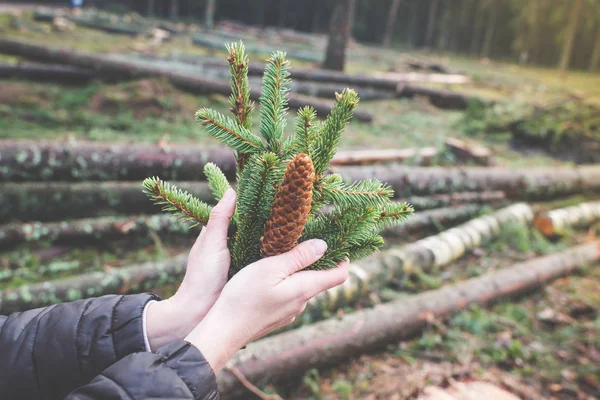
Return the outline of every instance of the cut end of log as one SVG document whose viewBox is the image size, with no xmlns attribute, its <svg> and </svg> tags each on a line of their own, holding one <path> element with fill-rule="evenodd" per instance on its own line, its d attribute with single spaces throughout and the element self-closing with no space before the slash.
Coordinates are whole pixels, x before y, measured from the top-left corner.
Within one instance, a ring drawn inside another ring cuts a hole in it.
<svg viewBox="0 0 600 400">
<path fill-rule="evenodd" d="M 550 236 L 554 236 L 556 233 L 553 224 L 552 220 L 549 216 L 545 215 L 539 215 L 534 218 L 533 225 L 545 236 L 549 237 Z"/>
</svg>

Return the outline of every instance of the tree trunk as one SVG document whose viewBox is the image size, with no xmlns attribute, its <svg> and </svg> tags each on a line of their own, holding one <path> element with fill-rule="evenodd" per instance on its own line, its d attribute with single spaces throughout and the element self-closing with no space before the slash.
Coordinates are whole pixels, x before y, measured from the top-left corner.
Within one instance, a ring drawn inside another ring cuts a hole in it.
<svg viewBox="0 0 600 400">
<path fill-rule="evenodd" d="M 339 173 L 346 178 L 352 180 L 362 180 L 376 177 L 382 181 L 389 183 L 396 192 L 396 196 L 402 198 L 418 195 L 429 195 L 441 193 L 452 193 L 462 191 L 504 191 L 508 199 L 518 199 L 547 200 L 584 192 L 600 192 L 600 166 L 567 167 L 525 168 L 478 167 L 414 167 L 382 166 L 340 167 L 332 167 L 332 171 Z"/>
<path fill-rule="evenodd" d="M 103 181 L 120 180 L 142 180 L 150 176 L 157 176 L 167 180 L 204 180 L 203 169 L 206 164 L 211 162 L 219 166 L 226 176 L 231 179 L 235 178 L 236 162 L 231 149 L 219 146 L 208 147 L 184 145 L 169 145 L 163 148 L 152 144 L 143 144 L 80 142 L 36 141 L 13 140 L 0 140 L 0 182 L 39 181 L 74 181 L 97 180 Z"/>
<path fill-rule="evenodd" d="M 479 55 L 481 47 L 481 40 L 483 36 L 484 22 L 485 13 L 484 12 L 484 8 L 480 0 L 477 0 L 475 4 L 476 11 L 475 12 L 475 22 L 472 29 L 471 36 L 469 52 L 472 55 Z"/>
<path fill-rule="evenodd" d="M 11 313 L 45 306 L 66 301 L 72 301 L 89 297 L 110 294 L 140 293 L 150 291 L 154 288 L 177 282 L 182 278 L 185 272 L 187 260 L 187 254 L 169 260 L 124 267 L 111 268 L 106 272 L 92 272 L 58 280 L 26 285 L 12 289 L 6 289 L 0 292 L 0 314 L 6 315 Z"/>
<path fill-rule="evenodd" d="M 280 0 L 279 2 L 279 6 L 278 27 L 283 28 L 285 27 L 286 22 L 286 18 L 288 10 L 288 0 Z"/>
<path fill-rule="evenodd" d="M 250 344 L 232 359 L 231 364 L 250 382 L 272 382 L 303 374 L 305 370 L 337 364 L 360 355 L 415 336 L 433 320 L 445 319 L 473 304 L 485 306 L 498 301 L 522 295 L 536 289 L 555 279 L 569 274 L 586 264 L 596 262 L 600 257 L 600 243 L 596 242 L 570 249 L 565 252 L 535 259 L 453 285 L 348 314 L 296 330 L 269 337 Z M 248 396 L 239 380 L 225 368 L 218 376 L 219 391 L 223 397 Z"/>
<path fill-rule="evenodd" d="M 460 192 L 449 194 L 442 194 L 424 197 L 416 196 L 399 200 L 400 201 L 405 201 L 412 205 L 417 211 L 428 210 L 442 207 L 446 207 L 467 204 L 479 204 L 496 205 L 503 204 L 507 202 L 504 192 L 500 191 L 484 191 L 482 192 Z"/>
<path fill-rule="evenodd" d="M 567 71 L 570 63 L 573 46 L 577 32 L 584 0 L 574 0 L 568 22 L 565 40 L 564 42 L 558 67 L 561 72 Z"/>
<path fill-rule="evenodd" d="M 397 19 L 397 15 L 401 1 L 402 0 L 392 0 L 388 15 L 386 26 L 384 33 L 382 42 L 384 47 L 389 48 L 391 44 L 396 23 Z"/>
<path fill-rule="evenodd" d="M 256 25 L 260 26 L 264 26 L 265 24 L 265 0 L 256 0 L 252 2 L 252 6 L 251 9 L 255 10 Z"/>
<path fill-rule="evenodd" d="M 315 34 L 320 33 L 320 28 L 321 6 L 321 0 L 317 0 L 314 7 L 313 15 L 311 32 Z"/>
<path fill-rule="evenodd" d="M 425 42 L 425 47 L 429 48 L 433 48 L 433 40 L 435 31 L 437 12 L 439 4 L 439 0 L 431 0 L 428 14 L 427 27 Z"/>
<path fill-rule="evenodd" d="M 179 17 L 179 0 L 171 0 L 170 5 L 170 17 L 173 22 L 176 22 Z"/>
<path fill-rule="evenodd" d="M 578 227 L 588 226 L 596 221 L 600 220 L 600 202 L 586 202 L 578 205 L 554 210 L 536 215 L 534 219 L 534 224 L 544 235 L 549 237 L 566 234 L 570 229 Z"/>
<path fill-rule="evenodd" d="M 336 0 L 336 4 L 332 14 L 329 30 L 329 36 L 325 60 L 323 65 L 325 69 L 343 71 L 346 57 L 346 52 L 351 32 L 351 26 L 356 0 Z"/>
<path fill-rule="evenodd" d="M 92 219 L 75 220 L 67 222 L 45 223 L 36 222 L 24 224 L 13 223 L 13 224 L 0 225 L 0 248 L 8 248 L 19 244 L 43 241 L 58 244 L 65 244 L 96 243 L 123 237 L 140 236 L 146 235 L 151 231 L 161 234 L 195 234 L 196 230 L 188 230 L 190 224 L 183 222 L 174 216 L 167 213 L 148 216 L 114 217 L 104 217 Z"/>
<path fill-rule="evenodd" d="M 59 65 L 49 65 L 33 63 L 6 63 L 0 62 L 0 78 L 5 79 L 13 79 L 70 84 L 86 84 L 99 76 L 88 70 L 69 66 Z"/>
<path fill-rule="evenodd" d="M 156 0 L 148 0 L 147 5 L 147 15 L 149 18 L 153 18 L 154 17 L 155 1 Z"/>
<path fill-rule="evenodd" d="M 86 52 L 80 52 L 62 48 L 55 48 L 7 38 L 0 37 L 0 52 L 19 56 L 43 62 L 56 62 L 86 68 L 108 77 L 129 78 L 156 77 L 163 76 L 168 78 L 172 84 L 184 90 L 195 93 L 216 93 L 228 96 L 231 92 L 230 85 L 226 79 L 220 80 L 196 74 L 177 72 L 167 68 L 152 66 L 128 60 L 116 55 L 97 54 Z M 298 108 L 308 105 L 313 106 L 317 112 L 323 116 L 329 113 L 331 109 L 331 103 L 307 96 L 290 93 L 288 103 L 291 108 Z M 373 121 L 373 115 L 363 111 L 354 112 L 354 117 L 360 121 L 369 122 Z M 257 88 L 250 92 L 252 100 L 259 100 L 262 91 Z"/>
<path fill-rule="evenodd" d="M 205 13 L 205 25 L 208 30 L 212 30 L 214 27 L 214 17 L 216 9 L 216 0 L 207 0 L 206 4 Z"/>
<path fill-rule="evenodd" d="M 598 24 L 595 43 L 594 48 L 592 54 L 590 58 L 589 69 L 590 72 L 597 72 L 600 66 L 600 23 L 598 23 Z"/>
<path fill-rule="evenodd" d="M 497 19 L 497 6 L 496 2 L 491 2 L 493 3 L 489 6 L 488 15 L 488 23 L 485 32 L 483 47 L 481 53 L 481 57 L 489 57 L 492 55 L 492 51 L 494 44 L 494 40 L 496 35 Z"/>
<path fill-rule="evenodd" d="M 17 183 L 0 184 L 0 222 L 20 221 L 24 222 L 35 221 L 60 221 L 64 219 L 92 217 L 110 214 L 129 213 L 159 213 L 160 207 L 153 204 L 142 191 L 141 182 L 93 182 L 71 183 L 62 182 L 48 183 Z M 214 204 L 213 195 L 206 182 L 173 182 L 176 186 L 189 192 L 205 202 Z"/>
</svg>

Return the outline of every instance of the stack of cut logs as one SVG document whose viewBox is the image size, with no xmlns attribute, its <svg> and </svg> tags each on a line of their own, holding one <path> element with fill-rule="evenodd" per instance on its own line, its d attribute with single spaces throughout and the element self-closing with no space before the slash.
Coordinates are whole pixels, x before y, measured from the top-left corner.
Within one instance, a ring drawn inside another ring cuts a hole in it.
<svg viewBox="0 0 600 400">
<path fill-rule="evenodd" d="M 486 305 L 503 298 L 520 295 L 558 277 L 571 273 L 583 265 L 594 265 L 600 258 L 600 242 L 593 240 L 563 252 L 535 259 L 458 283 L 347 314 L 343 318 L 325 319 L 340 308 L 369 303 L 371 296 L 393 283 L 398 289 L 416 273 L 438 273 L 469 252 L 498 238 L 507 226 L 534 227 L 547 236 L 561 235 L 600 220 L 600 202 L 590 202 L 547 212 L 536 211 L 526 200 L 542 201 L 600 191 L 600 166 L 523 169 L 510 169 L 491 166 L 458 166 L 446 168 L 402 165 L 407 159 L 432 160 L 432 149 L 413 150 L 357 151 L 339 152 L 331 167 L 348 179 L 378 178 L 392 185 L 399 201 L 410 201 L 417 210 L 416 215 L 400 226 L 381 232 L 394 243 L 405 242 L 352 265 L 349 278 L 345 284 L 321 294 L 309 302 L 303 318 L 288 330 L 247 345 L 217 377 L 223 398 L 246 397 L 248 382 L 276 381 L 312 368 L 329 365 L 416 335 L 434 318 L 445 318 L 474 303 Z M 215 163 L 233 180 L 236 162 L 229 151 L 219 147 L 210 148 L 170 145 L 37 142 L 0 140 L 0 248 L 7 249 L 44 242 L 56 246 L 83 242 L 102 243 L 125 237 L 171 234 L 194 235 L 184 224 L 159 212 L 141 193 L 141 180 L 150 175 L 177 181 L 178 186 L 205 200 L 210 201 L 209 189 L 200 172 L 208 161 Z M 110 293 L 127 293 L 152 290 L 181 279 L 185 271 L 186 254 L 166 260 L 113 268 L 3 289 L 0 293 L 0 314 L 43 306 L 57 302 Z M 473 163 L 485 164 L 481 149 L 452 140 L 448 143 L 461 158 L 469 154 Z M 0 267 L 0 278 L 20 273 L 27 265 Z M 44 267 L 37 271 L 43 277 Z"/>
</svg>

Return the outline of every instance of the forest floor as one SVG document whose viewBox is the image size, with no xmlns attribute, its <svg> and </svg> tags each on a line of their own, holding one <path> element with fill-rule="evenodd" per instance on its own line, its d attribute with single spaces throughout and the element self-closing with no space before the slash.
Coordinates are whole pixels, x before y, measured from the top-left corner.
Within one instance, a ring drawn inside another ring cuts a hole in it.
<svg viewBox="0 0 600 400">
<path fill-rule="evenodd" d="M 526 399 L 600 399 L 600 273 L 597 267 L 576 275 L 556 281 L 530 296 L 515 302 L 502 302 L 488 309 L 473 307 L 446 321 L 433 321 L 421 337 L 389 347 L 386 351 L 360 357 L 347 364 L 328 369 L 314 370 L 282 386 L 263 388 L 276 391 L 286 399 L 414 399 L 428 384 L 447 385 L 453 380 L 483 379 L 493 381 Z M 84 86 L 0 80 L 0 137 L 39 140 L 83 139 L 96 141 L 214 143 L 196 124 L 192 116 L 199 107 L 209 107 L 225 113 L 229 107 L 227 97 L 218 95 L 199 96 L 181 92 L 163 79 L 144 79 L 116 84 L 97 82 Z M 543 151 L 521 146 L 511 141 L 508 132 L 491 135 L 466 129 L 465 112 L 439 110 L 423 99 L 363 101 L 358 108 L 376 115 L 373 124 L 352 121 L 342 140 L 343 149 L 392 148 L 435 146 L 441 149 L 447 137 L 463 138 L 485 145 L 493 151 L 498 165 L 517 166 L 567 165 Z M 600 101 L 600 76 L 574 71 L 564 79 L 553 69 L 532 68 L 483 60 L 423 53 L 382 50 L 379 60 L 349 59 L 348 72 L 397 69 L 407 56 L 441 63 L 470 76 L 472 84 L 447 86 L 452 89 L 517 103 L 522 101 L 545 102 L 559 96 L 582 96 L 591 101 Z M 170 237 L 147 237 L 108 243 L 72 246 L 26 245 L 0 253 L 0 289 L 90 271 L 161 259 L 186 251 L 193 240 L 191 236 L 174 235 Z M 528 229 L 507 229 L 499 240 L 485 247 L 476 249 L 441 273 L 416 276 L 407 290 L 397 291 L 393 284 L 381 293 L 374 293 L 367 306 L 452 283 L 589 240 L 600 230 L 598 224 L 588 232 L 579 232 L 557 242 L 550 242 Z M 185 36 L 175 36 L 170 42 L 151 48 L 144 39 L 130 39 L 80 27 L 68 32 L 54 32 L 32 21 L 27 11 L 20 16 L 24 22 L 18 30 L 11 27 L 12 17 L 0 11 L 0 34 L 81 50 L 107 52 L 179 53 L 224 56 L 224 51 L 211 51 L 195 46 Z M 175 288 L 171 286 L 155 289 L 161 295 L 169 295 Z M 309 66 L 306 62 L 292 60 L 292 66 Z M 11 57 L 0 56 L 0 61 L 16 61 Z M 577 202 L 581 198 L 570 198 L 564 204 Z M 251 55 L 251 61 L 263 59 Z M 254 113 L 256 125 L 260 115 Z"/>
</svg>

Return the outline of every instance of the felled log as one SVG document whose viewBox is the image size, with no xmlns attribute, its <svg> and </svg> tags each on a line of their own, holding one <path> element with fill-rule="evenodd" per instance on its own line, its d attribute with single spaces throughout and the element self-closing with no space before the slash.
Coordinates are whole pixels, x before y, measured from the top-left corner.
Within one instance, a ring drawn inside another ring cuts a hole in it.
<svg viewBox="0 0 600 400">
<path fill-rule="evenodd" d="M 70 183 L 65 182 L 43 183 L 10 183 L 0 184 L 0 222 L 20 221 L 24 222 L 33 221 L 60 221 L 66 219 L 89 217 L 123 213 L 154 213 L 159 212 L 160 208 L 152 203 L 142 191 L 142 186 L 141 182 L 92 182 Z M 172 182 L 179 188 L 186 190 L 205 202 L 214 203 L 214 199 L 206 182 Z"/>
<path fill-rule="evenodd" d="M 411 338 L 416 335 L 433 320 L 444 319 L 474 304 L 485 306 L 498 301 L 522 295 L 540 287 L 548 282 L 571 273 L 582 266 L 600 259 L 600 242 L 596 242 L 572 248 L 564 252 L 535 259 L 453 285 L 345 315 L 340 319 L 335 318 L 263 339 L 250 344 L 235 355 L 231 363 L 249 382 L 274 382 L 292 376 L 299 376 L 308 369 L 336 364 L 364 353 L 382 348 L 387 345 Z M 230 398 L 244 394 L 244 389 L 237 378 L 225 368 L 218 376 L 219 391 L 222 397 Z"/>
<path fill-rule="evenodd" d="M 118 238 L 144 235 L 151 231 L 162 234 L 178 233 L 183 234 L 193 234 L 198 232 L 189 230 L 190 224 L 181 221 L 172 215 L 164 214 L 157 215 L 122 217 L 105 217 L 49 223 L 34 222 L 28 223 L 16 223 L 0 225 L 0 248 L 7 248 L 22 243 L 43 241 L 48 242 L 74 244 L 84 242 L 93 242 L 104 241 Z"/>
<path fill-rule="evenodd" d="M 489 166 L 494 164 L 493 155 L 489 149 L 481 145 L 464 141 L 454 138 L 447 138 L 445 141 L 445 148 L 460 161 L 465 162 L 472 162 L 478 165 Z"/>
<path fill-rule="evenodd" d="M 344 284 L 322 293 L 309 301 L 307 308 L 307 316 L 313 319 L 320 319 L 324 313 L 334 311 L 340 307 L 352 305 L 366 298 L 370 292 L 377 291 L 388 284 L 393 280 L 401 282 L 417 270 L 428 272 L 447 265 L 463 256 L 466 252 L 492 240 L 500 235 L 503 226 L 508 223 L 523 224 L 529 224 L 533 218 L 533 212 L 528 204 L 518 203 L 502 209 L 492 214 L 477 218 L 433 236 L 422 239 L 398 249 L 387 250 L 361 261 L 352 263 L 350 267 L 350 276 Z"/>
<path fill-rule="evenodd" d="M 396 97 L 413 98 L 417 96 L 422 97 L 427 97 L 432 105 L 444 109 L 466 109 L 471 101 L 483 102 L 483 100 L 476 97 L 461 93 L 443 89 L 439 89 L 409 84 L 398 83 L 396 90 Z"/>
<path fill-rule="evenodd" d="M 443 74 L 449 74 L 452 72 L 448 68 L 440 64 L 434 63 L 427 63 L 422 61 L 413 60 L 407 61 L 407 65 L 408 65 L 410 69 L 420 71 L 424 70 L 438 73 Z"/>
<path fill-rule="evenodd" d="M 144 292 L 180 280 L 185 272 L 187 257 L 182 255 L 166 261 L 152 262 L 133 266 L 112 268 L 107 271 L 86 273 L 58 280 L 26 285 L 16 288 L 7 289 L 0 292 L 0 314 L 6 315 L 13 312 L 36 308 L 66 301 L 71 301 L 88 297 L 117 293 L 119 294 Z"/>
<path fill-rule="evenodd" d="M 165 147 L 149 144 L 38 141 L 0 140 L 0 182 L 36 181 L 131 180 L 141 180 L 150 176 L 157 176 L 167 180 L 204 180 L 203 169 L 208 161 L 217 164 L 228 178 L 234 179 L 236 165 L 233 153 L 230 149 L 220 146 L 209 147 L 182 145 L 169 145 Z"/>
<path fill-rule="evenodd" d="M 472 82 L 468 76 L 460 74 L 442 74 L 438 73 L 398 72 L 375 72 L 372 76 L 380 78 L 391 80 L 398 82 L 415 83 L 428 83 L 451 84 L 464 84 Z"/>
<path fill-rule="evenodd" d="M 403 200 L 414 206 L 415 210 L 419 211 L 464 204 L 482 204 L 495 205 L 504 203 L 507 201 L 504 192 L 500 191 L 483 191 L 481 192 L 460 192 L 448 194 L 441 194 L 423 197 L 421 196 L 414 196 Z"/>
<path fill-rule="evenodd" d="M 423 148 L 391 149 L 363 150 L 343 150 L 338 152 L 334 157 L 330 164 L 333 165 L 359 165 L 380 163 L 389 162 L 405 162 L 409 161 L 417 163 L 420 165 L 430 165 L 434 157 L 438 155 L 437 149 L 433 147 L 427 147 Z"/>
<path fill-rule="evenodd" d="M 20 79 L 32 81 L 49 82 L 75 84 L 80 84 L 87 83 L 94 79 L 95 75 L 91 72 L 87 70 L 70 66 L 58 65 L 49 65 L 33 63 L 8 63 L 0 62 L 0 79 Z"/>
<path fill-rule="evenodd" d="M 534 226 L 543 234 L 549 237 L 564 234 L 566 229 L 589 225 L 600 219 L 600 202 L 586 202 L 578 205 L 557 209 L 547 212 L 537 214 L 534 219 Z"/>
<path fill-rule="evenodd" d="M 60 63 L 88 69 L 110 77 L 132 78 L 155 77 L 167 77 L 172 84 L 184 90 L 196 93 L 215 93 L 228 96 L 231 92 L 228 80 L 213 79 L 197 74 L 180 72 L 165 68 L 149 65 L 131 60 L 118 55 L 101 54 L 76 51 L 64 48 L 55 48 L 24 41 L 7 38 L 0 38 L 0 52 L 18 56 L 37 61 L 49 63 Z M 298 108 L 308 105 L 312 105 L 320 115 L 324 116 L 330 112 L 333 103 L 298 94 L 290 93 L 288 105 L 293 108 Z M 373 115 L 362 111 L 356 111 L 353 116 L 358 120 L 368 122 L 373 121 Z M 260 96 L 260 89 L 251 90 L 250 96 L 254 100 L 258 100 Z"/>
<path fill-rule="evenodd" d="M 360 180 L 372 178 L 377 178 L 390 184 L 400 198 L 422 195 L 427 195 L 465 191 L 504 191 L 508 199 L 540 199 L 545 200 L 588 191 L 600 191 L 600 166 L 560 167 L 518 168 L 484 167 L 420 167 L 375 165 L 377 166 L 345 167 L 331 167 L 332 171 L 340 174 L 350 180 Z"/>
<path fill-rule="evenodd" d="M 468 204 L 459 206 L 443 208 L 419 212 L 412 216 L 406 221 L 393 227 L 385 229 L 381 234 L 385 237 L 394 237 L 407 238 L 412 235 L 435 231 L 441 231 L 475 217 L 483 211 L 483 207 L 475 204 Z"/>
</svg>

